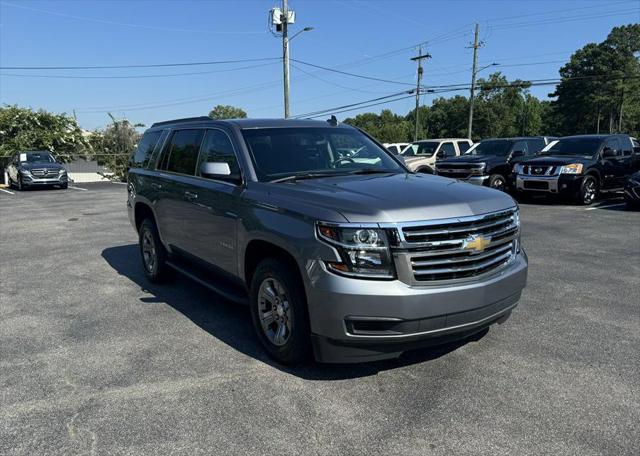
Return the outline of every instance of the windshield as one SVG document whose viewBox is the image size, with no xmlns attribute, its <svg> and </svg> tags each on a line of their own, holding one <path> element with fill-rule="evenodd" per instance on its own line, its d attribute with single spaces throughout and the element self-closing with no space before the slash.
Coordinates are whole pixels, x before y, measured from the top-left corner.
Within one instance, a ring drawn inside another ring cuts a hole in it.
<svg viewBox="0 0 640 456">
<path fill-rule="evenodd" d="M 375 172 L 403 173 L 405 171 L 391 156 L 388 152 L 376 144 L 360 131 L 331 127 L 319 127 L 315 128 L 264 128 L 243 130 L 242 134 L 248 147 L 259 181 L 270 181 L 289 176 L 308 174 L 337 175 L 351 173 L 364 170 Z"/>
<path fill-rule="evenodd" d="M 512 142 L 511 140 L 486 140 L 476 144 L 463 155 L 486 155 L 503 156 L 507 156 L 511 150 Z"/>
<path fill-rule="evenodd" d="M 598 152 L 603 140 L 600 138 L 592 138 L 585 137 L 581 138 L 563 138 L 552 143 L 543 150 L 542 153 L 548 155 L 584 156 L 593 156 Z"/>
<path fill-rule="evenodd" d="M 43 152 L 36 153 L 20 153 L 20 162 L 37 163 L 55 163 L 55 159 L 49 153 Z"/>
<path fill-rule="evenodd" d="M 401 154 L 405 156 L 424 155 L 429 156 L 433 155 L 437 148 L 439 144 L 438 142 L 417 142 L 409 145 Z"/>
</svg>

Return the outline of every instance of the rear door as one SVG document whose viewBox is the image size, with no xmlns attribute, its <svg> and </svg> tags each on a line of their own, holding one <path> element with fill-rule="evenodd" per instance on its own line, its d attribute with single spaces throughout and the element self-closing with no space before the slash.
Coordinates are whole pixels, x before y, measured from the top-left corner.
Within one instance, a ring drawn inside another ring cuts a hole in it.
<svg viewBox="0 0 640 456">
<path fill-rule="evenodd" d="M 237 274 L 237 228 L 238 210 L 241 203 L 240 196 L 242 189 L 238 162 L 234 146 L 229 135 L 221 129 L 207 129 L 202 145 L 196 167 L 196 176 L 193 180 L 188 209 L 183 213 L 183 232 L 181 236 L 185 242 L 185 251 L 232 274 Z M 201 170 L 205 162 L 227 163 L 231 171 L 231 176 L 203 176 Z"/>
<path fill-rule="evenodd" d="M 187 243 L 182 234 L 182 224 L 190 208 L 190 203 L 187 198 L 192 188 L 198 158 L 198 154 L 204 133 L 204 129 L 182 129 L 173 131 L 164 149 L 157 168 L 159 172 L 153 183 L 158 196 L 155 207 L 158 228 L 163 241 L 172 248 L 177 247 L 184 250 Z"/>
</svg>

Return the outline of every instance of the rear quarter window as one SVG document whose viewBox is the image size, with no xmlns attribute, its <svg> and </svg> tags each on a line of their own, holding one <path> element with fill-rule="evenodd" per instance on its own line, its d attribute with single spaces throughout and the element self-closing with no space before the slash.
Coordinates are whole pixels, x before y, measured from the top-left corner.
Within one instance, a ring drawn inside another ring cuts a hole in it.
<svg viewBox="0 0 640 456">
<path fill-rule="evenodd" d="M 146 132 L 141 139 L 130 160 L 130 167 L 145 168 L 148 164 L 151 156 L 161 135 L 162 131 L 158 130 L 159 131 Z"/>
</svg>

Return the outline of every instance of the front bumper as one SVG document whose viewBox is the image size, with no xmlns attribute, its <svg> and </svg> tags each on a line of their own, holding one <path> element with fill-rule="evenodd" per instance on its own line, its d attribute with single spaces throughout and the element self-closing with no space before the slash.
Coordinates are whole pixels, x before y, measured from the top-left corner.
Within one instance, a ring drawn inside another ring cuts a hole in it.
<svg viewBox="0 0 640 456">
<path fill-rule="evenodd" d="M 68 174 L 64 174 L 53 177 L 49 177 L 43 178 L 26 175 L 21 175 L 22 184 L 25 186 L 41 186 L 62 185 L 68 183 Z"/>
<path fill-rule="evenodd" d="M 527 279 L 527 256 L 522 250 L 512 262 L 494 274 L 475 281 L 444 285 L 410 286 L 398 280 L 390 281 L 362 280 L 338 276 L 329 272 L 319 262 L 312 262 L 306 269 L 308 275 L 307 294 L 314 351 L 317 360 L 323 362 L 362 362 L 396 357 L 406 350 L 424 346 L 435 345 L 451 339 L 461 339 L 481 330 L 506 317 L 517 304 Z"/>
<path fill-rule="evenodd" d="M 569 175 L 563 174 L 559 175 L 545 176 L 524 175 L 518 174 L 516 178 L 516 189 L 520 192 L 545 193 L 560 194 L 574 194 L 579 192 L 583 176 L 581 175 Z"/>
</svg>

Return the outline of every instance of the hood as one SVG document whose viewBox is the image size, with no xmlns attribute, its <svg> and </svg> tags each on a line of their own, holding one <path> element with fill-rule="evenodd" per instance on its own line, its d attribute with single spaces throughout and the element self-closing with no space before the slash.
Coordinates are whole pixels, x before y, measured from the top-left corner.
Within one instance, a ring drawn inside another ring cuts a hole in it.
<svg viewBox="0 0 640 456">
<path fill-rule="evenodd" d="M 585 164 L 591 162 L 592 160 L 583 156 L 559 156 L 545 155 L 521 161 L 520 164 L 533 165 L 561 166 L 573 163 L 581 163 Z"/>
<path fill-rule="evenodd" d="M 467 163 L 482 163 L 505 162 L 507 157 L 498 156 L 494 155 L 462 155 L 457 157 L 438 161 L 437 164 L 440 165 L 448 163 L 456 164 Z"/>
<path fill-rule="evenodd" d="M 64 169 L 64 168 L 61 164 L 57 163 L 45 163 L 27 162 L 23 162 L 19 165 L 24 169 L 30 170 L 33 169 L 53 169 L 55 170 Z"/>
<path fill-rule="evenodd" d="M 491 189 L 437 176 L 420 174 L 396 174 L 388 175 L 344 176 L 275 184 L 267 184 L 269 188 L 270 203 L 285 210 L 289 209 L 308 214 L 316 207 L 317 218 L 326 216 L 328 211 L 337 212 L 349 222 L 386 223 L 416 221 L 476 215 L 505 209 L 515 206 L 513 199 L 505 193 Z"/>
</svg>

